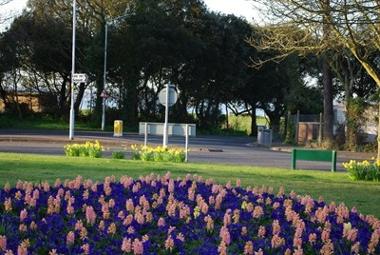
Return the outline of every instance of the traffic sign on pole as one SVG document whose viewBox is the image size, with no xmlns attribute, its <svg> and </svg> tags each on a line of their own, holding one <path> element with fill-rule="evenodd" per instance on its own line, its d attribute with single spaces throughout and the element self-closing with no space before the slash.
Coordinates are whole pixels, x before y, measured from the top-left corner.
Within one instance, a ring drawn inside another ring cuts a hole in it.
<svg viewBox="0 0 380 255">
<path fill-rule="evenodd" d="M 169 87 L 169 91 L 168 96 L 169 107 L 173 106 L 177 101 L 178 99 L 178 94 L 177 90 L 176 90 L 174 85 L 169 85 L 160 91 L 159 96 L 159 103 L 163 105 L 164 106 L 166 106 L 167 99 L 167 95 L 166 90 L 167 92 L 167 87 Z"/>
<path fill-rule="evenodd" d="M 82 73 L 77 73 L 73 74 L 73 82 L 76 83 L 86 83 L 88 78 L 86 74 Z"/>
</svg>

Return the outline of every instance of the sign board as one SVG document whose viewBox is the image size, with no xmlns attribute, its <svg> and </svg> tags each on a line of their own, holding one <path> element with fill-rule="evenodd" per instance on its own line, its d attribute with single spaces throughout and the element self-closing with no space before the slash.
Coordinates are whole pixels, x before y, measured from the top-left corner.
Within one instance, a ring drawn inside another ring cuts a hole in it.
<svg viewBox="0 0 380 255">
<path fill-rule="evenodd" d="M 171 85 L 169 89 L 169 107 L 173 106 L 177 101 L 178 99 L 178 93 L 176 89 L 175 90 L 175 86 Z M 165 88 L 161 90 L 159 94 L 159 103 L 163 105 L 164 106 L 166 106 L 166 88 Z"/>
<path fill-rule="evenodd" d="M 73 76 L 73 82 L 76 83 L 86 83 L 87 81 L 87 75 L 83 73 L 75 73 Z"/>
<path fill-rule="evenodd" d="M 108 93 L 104 90 L 103 90 L 100 96 L 101 98 L 105 98 L 105 99 L 110 97 Z"/>
</svg>

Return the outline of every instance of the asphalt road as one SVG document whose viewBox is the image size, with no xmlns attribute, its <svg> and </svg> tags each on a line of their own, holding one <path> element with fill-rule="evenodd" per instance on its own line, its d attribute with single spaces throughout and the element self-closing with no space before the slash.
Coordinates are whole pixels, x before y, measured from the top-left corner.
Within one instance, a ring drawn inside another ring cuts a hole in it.
<svg viewBox="0 0 380 255">
<path fill-rule="evenodd" d="M 189 162 L 199 162 L 261 166 L 273 167 L 290 168 L 291 154 L 286 152 L 273 151 L 267 148 L 258 147 L 253 139 L 249 137 L 199 136 L 190 138 L 190 147 L 191 151 L 189 157 Z M 13 130 L 0 130 L 0 152 L 31 153 L 53 155 L 64 155 L 63 147 L 68 141 L 67 134 L 69 133 L 65 131 L 45 131 L 37 130 L 33 131 Z M 76 132 L 75 140 L 79 141 L 92 140 L 98 139 L 103 143 L 106 150 L 104 154 L 107 158 L 113 153 L 111 151 L 128 149 L 131 144 L 139 144 L 143 143 L 144 137 L 140 135 L 132 133 L 125 134 L 123 138 L 114 138 L 111 132 L 89 132 Z M 305 169 L 312 169 L 329 171 L 330 167 L 330 163 L 300 161 L 297 165 L 298 168 Z M 338 170 L 343 171 L 342 163 L 352 159 L 361 159 L 371 157 L 367 154 L 338 153 Z M 169 144 L 177 146 L 184 146 L 184 137 L 169 137 Z M 162 143 L 162 136 L 150 136 L 148 140 L 148 144 L 159 145 Z M 131 153 L 127 152 L 127 158 Z"/>
</svg>

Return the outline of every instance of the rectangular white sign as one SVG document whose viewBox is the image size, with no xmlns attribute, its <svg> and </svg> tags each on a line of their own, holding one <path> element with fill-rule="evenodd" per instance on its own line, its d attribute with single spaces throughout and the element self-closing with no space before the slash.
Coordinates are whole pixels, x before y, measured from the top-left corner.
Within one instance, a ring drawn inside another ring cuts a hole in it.
<svg viewBox="0 0 380 255">
<path fill-rule="evenodd" d="M 73 82 L 76 83 L 86 83 L 87 81 L 87 75 L 83 73 L 75 73 L 73 76 Z"/>
</svg>

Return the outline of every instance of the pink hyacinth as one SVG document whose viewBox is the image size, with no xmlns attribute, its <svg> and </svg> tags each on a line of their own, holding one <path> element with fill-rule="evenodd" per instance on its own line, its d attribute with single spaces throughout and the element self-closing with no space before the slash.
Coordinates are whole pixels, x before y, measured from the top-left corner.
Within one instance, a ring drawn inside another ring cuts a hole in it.
<svg viewBox="0 0 380 255">
<path fill-rule="evenodd" d="M 132 245 L 133 250 L 134 254 L 135 255 L 142 255 L 144 251 L 143 242 L 136 238 L 133 242 Z"/>
<path fill-rule="evenodd" d="M 281 230 L 281 228 L 280 224 L 278 220 L 274 220 L 272 224 L 272 231 L 273 235 L 277 235 L 280 234 Z"/>
<path fill-rule="evenodd" d="M 256 206 L 254 209 L 253 214 L 252 212 L 252 217 L 257 219 L 263 216 L 264 214 L 263 208 L 260 206 Z"/>
<path fill-rule="evenodd" d="M 168 190 L 169 193 L 173 193 L 174 191 L 175 185 L 174 184 L 174 180 L 171 179 L 170 181 L 169 179 Z"/>
<path fill-rule="evenodd" d="M 132 200 L 133 199 L 128 199 L 126 202 L 126 210 L 129 212 L 133 212 L 134 210 L 134 204 Z"/>
<path fill-rule="evenodd" d="M 255 252 L 254 255 L 264 255 L 263 251 L 261 250 L 263 249 L 259 249 L 259 251 Z"/>
<path fill-rule="evenodd" d="M 277 235 L 274 235 L 271 240 L 271 244 L 272 248 L 278 248 L 284 245 L 285 241 L 284 239 Z"/>
<path fill-rule="evenodd" d="M 320 251 L 320 254 L 323 255 L 333 255 L 334 253 L 334 246 L 332 242 L 330 241 L 332 240 L 327 240 L 327 241 L 322 247 Z"/>
<path fill-rule="evenodd" d="M 370 241 L 368 245 L 368 253 L 370 254 L 374 253 L 375 250 L 380 240 L 380 236 L 378 232 L 376 231 L 372 233 Z"/>
<path fill-rule="evenodd" d="M 230 234 L 227 227 L 223 226 L 220 231 L 220 235 L 219 235 L 223 242 L 227 245 L 229 245 L 231 243 L 231 239 Z"/>
<path fill-rule="evenodd" d="M 122 244 L 121 249 L 123 252 L 127 252 L 128 253 L 132 251 L 132 244 L 131 239 L 127 238 L 124 238 Z"/>
<path fill-rule="evenodd" d="M 25 220 L 28 216 L 28 213 L 26 209 L 23 209 L 20 213 L 20 220 L 21 222 Z"/>
<path fill-rule="evenodd" d="M 67 234 L 66 239 L 66 243 L 67 245 L 71 245 L 74 244 L 75 240 L 75 233 L 72 231 L 71 231 Z"/>
<path fill-rule="evenodd" d="M 5 251 L 7 247 L 7 240 L 6 236 L 1 235 L 0 238 L 0 250 Z"/>
<path fill-rule="evenodd" d="M 254 249 L 252 241 L 248 241 L 248 243 L 247 241 L 244 247 L 244 255 L 253 255 L 254 253 Z"/>
<path fill-rule="evenodd" d="M 129 215 L 124 219 L 123 224 L 125 226 L 129 226 L 133 221 L 133 216 L 131 215 Z"/>
<path fill-rule="evenodd" d="M 174 246 L 174 241 L 171 236 L 167 236 L 169 237 L 165 240 L 165 249 L 171 251 L 173 250 Z"/>
<path fill-rule="evenodd" d="M 241 231 L 241 235 L 244 236 L 246 236 L 248 234 L 248 230 L 247 227 L 243 226 Z"/>
<path fill-rule="evenodd" d="M 303 254 L 303 249 L 299 247 L 294 251 L 293 255 L 303 255 L 304 253 Z"/>
<path fill-rule="evenodd" d="M 83 244 L 81 247 L 81 248 L 83 252 L 83 254 L 90 254 L 90 245 L 88 244 Z"/>
<path fill-rule="evenodd" d="M 258 237 L 263 238 L 264 238 L 266 234 L 266 230 L 265 226 L 260 226 L 258 232 Z"/>
<path fill-rule="evenodd" d="M 93 207 L 91 206 L 87 206 L 86 209 L 86 219 L 87 223 L 91 225 L 95 224 L 96 220 L 96 214 Z"/>
<path fill-rule="evenodd" d="M 185 238 L 183 234 L 181 233 L 180 233 L 176 235 L 176 239 L 180 240 L 182 242 L 186 241 L 185 240 Z"/>
<path fill-rule="evenodd" d="M 70 214 L 74 214 L 75 211 L 74 208 L 70 202 L 67 204 L 67 206 L 66 210 L 67 214 L 72 215 Z"/>
<path fill-rule="evenodd" d="M 49 251 L 49 255 L 58 255 L 57 250 L 55 249 L 51 249 L 53 250 Z"/>
<path fill-rule="evenodd" d="M 27 255 L 28 253 L 28 252 L 27 248 L 20 245 L 19 245 L 17 249 L 17 255 Z"/>
<path fill-rule="evenodd" d="M 218 249 L 219 255 L 227 255 L 227 246 L 225 242 L 221 241 L 220 246 L 219 244 Z"/>
<path fill-rule="evenodd" d="M 361 243 L 357 242 L 351 246 L 351 252 L 356 255 L 359 254 L 360 254 L 360 244 Z"/>
<path fill-rule="evenodd" d="M 213 231 L 214 227 L 214 222 L 211 216 L 209 215 L 205 217 L 204 220 L 206 223 L 206 227 L 207 231 Z"/>
<path fill-rule="evenodd" d="M 309 238 L 309 242 L 312 246 L 313 245 L 316 243 L 317 239 L 317 235 L 314 233 L 312 233 L 310 234 L 308 240 Z"/>
</svg>

